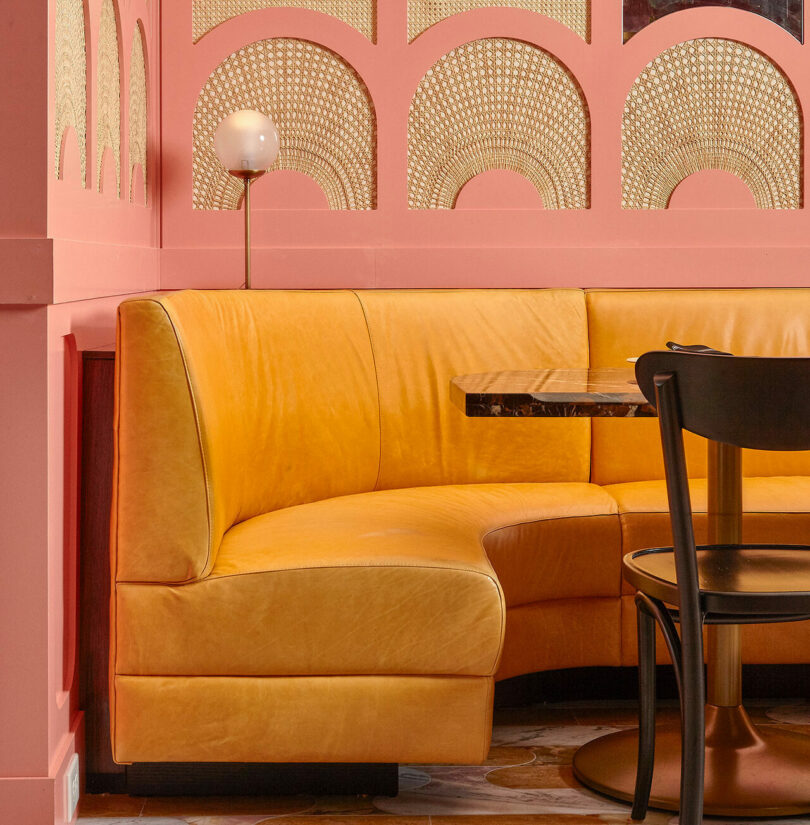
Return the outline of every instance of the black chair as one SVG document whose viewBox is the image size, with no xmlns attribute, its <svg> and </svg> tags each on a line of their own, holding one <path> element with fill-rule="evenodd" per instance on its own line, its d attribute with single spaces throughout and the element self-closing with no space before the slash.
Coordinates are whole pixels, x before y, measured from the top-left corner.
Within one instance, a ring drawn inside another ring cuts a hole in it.
<svg viewBox="0 0 810 825">
<path fill-rule="evenodd" d="M 760 358 L 664 351 L 645 353 L 635 365 L 639 388 L 658 411 L 674 547 L 648 549 L 627 554 L 623 561 L 624 576 L 638 591 L 640 715 L 639 756 L 632 819 L 644 819 L 649 802 L 653 771 L 655 727 L 655 625 L 660 625 L 673 661 L 680 692 L 682 745 L 680 797 L 680 825 L 694 825 L 702 820 L 704 781 L 705 729 L 704 721 L 705 687 L 702 629 L 704 624 L 736 624 L 793 621 L 810 618 L 810 545 L 695 545 L 682 430 L 741 447 L 769 450 L 810 450 L 810 358 Z"/>
</svg>

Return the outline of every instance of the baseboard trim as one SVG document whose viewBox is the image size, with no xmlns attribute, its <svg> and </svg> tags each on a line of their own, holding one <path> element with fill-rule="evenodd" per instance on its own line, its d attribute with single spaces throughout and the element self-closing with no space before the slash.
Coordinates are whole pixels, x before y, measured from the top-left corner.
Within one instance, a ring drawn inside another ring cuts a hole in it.
<svg viewBox="0 0 810 825">
<path fill-rule="evenodd" d="M 139 763 L 126 766 L 126 774 L 91 774 L 86 777 L 87 793 L 125 793 L 138 796 L 213 796 L 293 795 L 298 794 L 396 796 L 398 789 L 398 765 L 393 763 L 376 764 L 316 763 Z"/>
</svg>

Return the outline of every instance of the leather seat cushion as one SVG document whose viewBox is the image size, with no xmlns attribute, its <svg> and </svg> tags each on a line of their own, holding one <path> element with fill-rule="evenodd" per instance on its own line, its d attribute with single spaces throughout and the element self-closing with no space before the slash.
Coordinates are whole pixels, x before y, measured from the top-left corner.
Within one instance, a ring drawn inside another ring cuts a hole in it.
<svg viewBox="0 0 810 825">
<path fill-rule="evenodd" d="M 504 534 L 492 539 L 508 586 L 518 599 L 532 599 L 532 588 L 516 580 L 520 570 L 540 595 L 560 588 L 572 595 L 592 595 L 600 590 L 599 560 L 606 559 L 618 594 L 618 536 L 614 501 L 598 487 L 582 483 L 469 485 L 381 491 L 325 500 L 276 511 L 242 522 L 226 533 L 210 577 L 187 585 L 117 584 L 117 675 L 344 675 L 349 674 L 492 675 L 498 667 L 503 640 L 505 613 L 504 594 L 483 548 L 488 536 L 508 526 L 525 525 L 514 531 L 513 560 Z M 525 526 L 552 519 L 562 519 L 579 539 L 583 534 L 582 521 L 589 518 L 588 542 L 539 547 L 538 532 Z M 596 523 L 604 523 L 602 544 Z"/>
</svg>

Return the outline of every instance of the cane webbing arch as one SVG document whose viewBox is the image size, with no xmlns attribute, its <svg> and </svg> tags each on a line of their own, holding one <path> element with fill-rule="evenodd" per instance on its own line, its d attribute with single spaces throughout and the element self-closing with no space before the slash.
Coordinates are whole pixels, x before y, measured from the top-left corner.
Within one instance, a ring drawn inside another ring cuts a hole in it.
<svg viewBox="0 0 810 825">
<path fill-rule="evenodd" d="M 97 189 L 100 193 L 102 186 L 102 169 L 104 152 L 107 147 L 111 150 L 115 163 L 117 193 L 120 198 L 121 191 L 121 118 L 120 63 L 118 24 L 118 11 L 114 0 L 103 0 L 101 10 L 98 53 L 98 82 L 96 130 L 96 150 L 97 154 L 96 167 Z"/>
<path fill-rule="evenodd" d="M 451 209 L 462 187 L 477 174 L 493 169 L 505 169 L 518 172 L 530 180 L 537 189 L 546 208 L 587 208 L 589 193 L 589 118 L 586 104 L 577 83 L 565 67 L 545 51 L 524 42 L 510 39 L 492 38 L 470 42 L 443 56 L 428 72 L 418 86 L 410 108 L 408 182 L 410 209 Z"/>
<path fill-rule="evenodd" d="M 147 157 L 148 114 L 147 101 L 147 70 L 145 54 L 146 50 L 141 24 L 139 20 L 134 30 L 130 64 L 129 107 L 129 131 L 130 201 L 134 201 L 134 175 L 136 164 L 141 166 L 143 182 L 143 202 L 147 204 L 148 182 Z"/>
<path fill-rule="evenodd" d="M 207 33 L 222 23 L 246 13 L 263 9 L 279 7 L 289 7 L 315 10 L 328 14 L 346 23 L 359 31 L 372 41 L 375 39 L 375 0 L 192 0 L 192 18 L 193 40 L 196 43 Z"/>
<path fill-rule="evenodd" d="M 281 147 L 274 169 L 289 169 L 309 175 L 321 186 L 332 209 L 353 210 L 373 209 L 376 204 L 376 119 L 368 90 L 358 74 L 341 58 L 326 48 L 304 40 L 278 38 L 253 42 L 230 56 L 212 73 L 198 97 L 193 124 L 193 206 L 198 209 L 238 209 L 242 193 L 242 184 L 223 169 L 214 151 L 213 136 L 218 125 L 228 114 L 241 109 L 256 109 L 270 116 L 278 128 Z"/>
<path fill-rule="evenodd" d="M 794 90 L 782 72 L 763 54 L 744 44 L 732 40 L 709 38 L 687 41 L 670 48 L 650 63 L 636 79 L 625 102 L 622 137 L 622 206 L 626 209 L 665 209 L 676 186 L 691 173 L 707 169 L 725 170 L 742 179 L 752 191 L 758 209 L 797 209 L 801 207 L 802 171 L 802 117 Z"/>
<path fill-rule="evenodd" d="M 87 171 L 87 110 L 85 9 L 83 0 L 57 0 L 55 20 L 55 71 L 54 75 L 55 93 L 54 135 L 55 139 L 55 173 L 58 178 L 62 178 L 62 147 L 66 129 L 71 126 L 76 132 L 79 147 L 82 185 L 86 187 Z"/>
<path fill-rule="evenodd" d="M 453 15 L 480 8 L 519 8 L 534 12 L 553 19 L 567 26 L 585 40 L 590 40 L 590 0 L 408 0 L 408 36 L 410 42 L 429 28 L 444 19 Z"/>
</svg>

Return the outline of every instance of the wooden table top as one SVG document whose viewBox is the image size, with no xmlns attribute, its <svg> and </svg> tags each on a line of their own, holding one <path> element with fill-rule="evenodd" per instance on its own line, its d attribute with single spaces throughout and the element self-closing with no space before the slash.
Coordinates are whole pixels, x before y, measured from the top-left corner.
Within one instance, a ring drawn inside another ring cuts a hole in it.
<svg viewBox="0 0 810 825">
<path fill-rule="evenodd" d="M 452 402 L 469 417 L 653 417 L 657 414 L 638 388 L 632 368 L 597 368 L 593 369 L 567 369 L 495 372 L 459 376 L 452 379 L 450 389 Z"/>
</svg>

